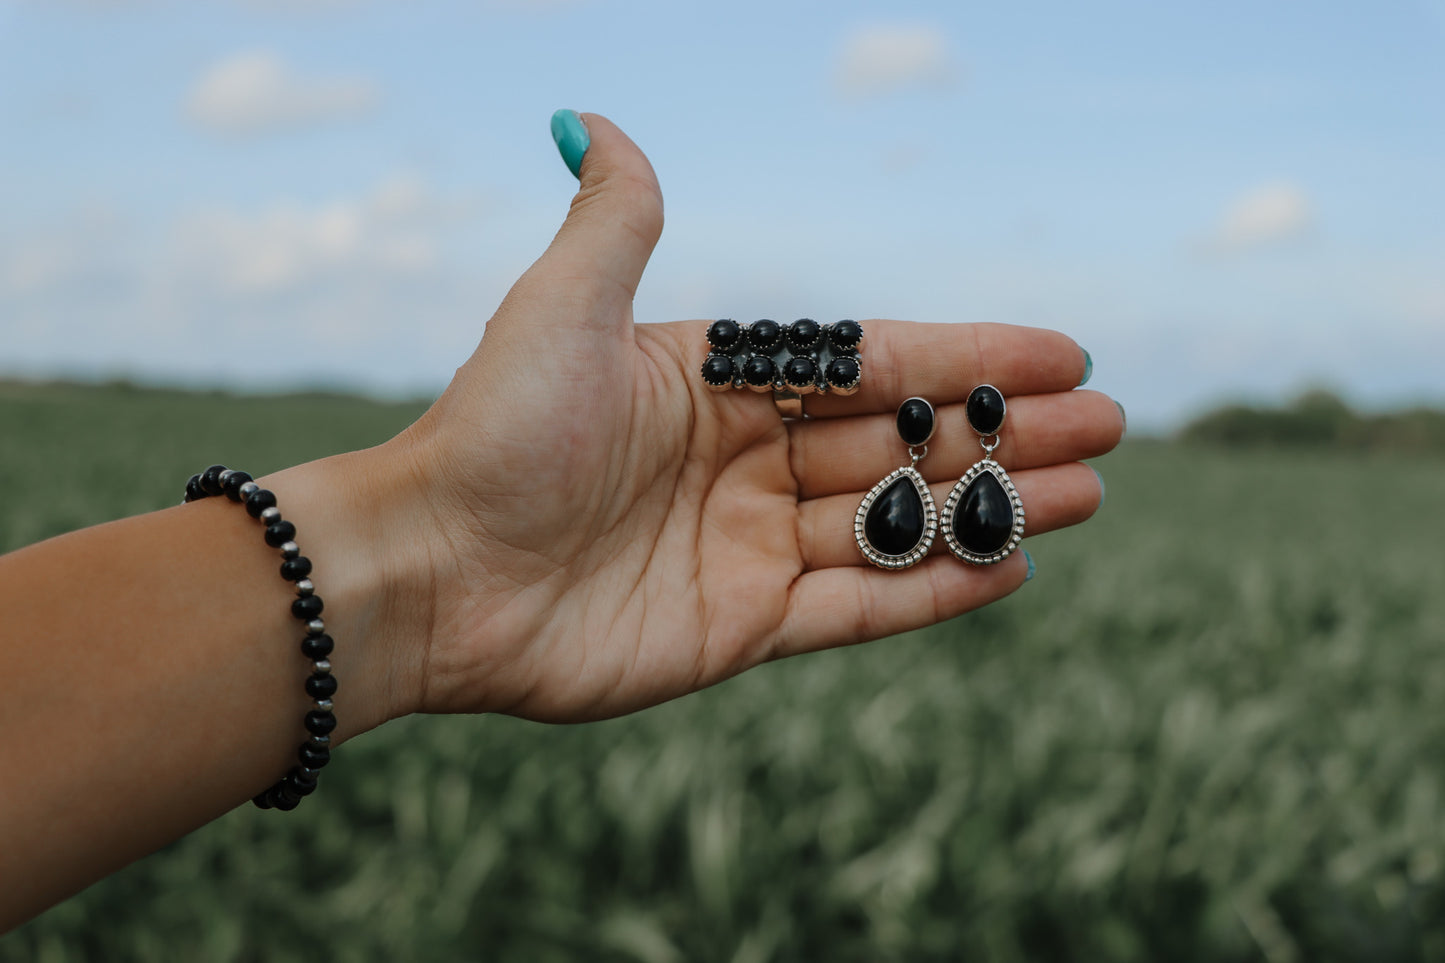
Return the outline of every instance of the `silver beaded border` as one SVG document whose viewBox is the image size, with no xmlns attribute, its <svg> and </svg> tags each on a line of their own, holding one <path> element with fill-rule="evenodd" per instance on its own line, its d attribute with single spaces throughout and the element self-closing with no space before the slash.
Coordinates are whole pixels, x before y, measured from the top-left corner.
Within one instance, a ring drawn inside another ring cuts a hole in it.
<svg viewBox="0 0 1445 963">
<path fill-rule="evenodd" d="M 952 488 L 945 502 L 941 523 L 945 540 L 950 552 L 963 561 L 977 565 L 993 565 L 1005 559 L 1020 546 L 1025 530 L 1025 512 L 1017 490 L 1006 470 L 997 462 L 990 458 L 985 458 L 971 466 Z M 992 473 L 998 480 L 1011 501 L 1014 523 L 1010 539 L 1002 549 L 993 554 L 981 555 L 969 551 L 958 542 L 954 532 L 954 515 L 969 484 L 985 471 Z"/>
<path fill-rule="evenodd" d="M 937 534 L 939 524 L 937 508 L 927 483 L 917 469 L 911 466 L 903 466 L 889 473 L 872 488 L 863 499 L 855 515 L 855 539 L 862 555 L 871 563 L 878 567 L 891 570 L 899 570 L 913 566 L 927 555 Z M 908 476 L 921 497 L 924 509 L 925 523 L 923 536 L 910 552 L 901 556 L 888 555 L 880 552 L 869 543 L 864 532 L 866 516 L 873 503 L 885 489 L 901 476 Z"/>
</svg>

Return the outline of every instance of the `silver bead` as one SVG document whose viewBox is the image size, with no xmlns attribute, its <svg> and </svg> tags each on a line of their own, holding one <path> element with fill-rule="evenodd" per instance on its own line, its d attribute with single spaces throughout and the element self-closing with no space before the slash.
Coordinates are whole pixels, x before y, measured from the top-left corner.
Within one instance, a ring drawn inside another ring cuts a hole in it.
<svg viewBox="0 0 1445 963">
<path fill-rule="evenodd" d="M 260 490 L 260 486 L 253 481 L 244 483 L 237 491 L 242 500 L 246 499 L 255 492 Z"/>
<path fill-rule="evenodd" d="M 220 473 L 218 480 L 223 486 L 230 476 L 234 474 L 234 470 L 226 469 Z"/>
<path fill-rule="evenodd" d="M 329 734 L 323 735 L 313 735 L 310 736 L 309 743 L 313 748 L 328 748 L 332 739 Z"/>
<path fill-rule="evenodd" d="M 286 541 L 280 547 L 280 551 L 283 557 L 288 560 L 299 556 L 299 547 L 295 541 Z"/>
<path fill-rule="evenodd" d="M 309 635 L 321 635 L 325 630 L 325 625 L 323 620 L 319 618 L 315 618 L 306 623 L 306 628 Z"/>
<path fill-rule="evenodd" d="M 281 513 L 278 507 L 272 506 L 263 510 L 259 516 L 259 520 L 264 524 L 270 526 L 281 519 Z"/>
<path fill-rule="evenodd" d="M 315 709 L 319 711 L 330 712 L 333 710 L 333 703 L 331 699 L 321 699 L 314 702 Z"/>
<path fill-rule="evenodd" d="M 298 597 L 307 597 L 314 594 L 314 585 L 309 578 L 300 580 L 295 583 Z"/>
<path fill-rule="evenodd" d="M 320 673 L 330 673 L 331 669 L 331 665 L 328 659 L 316 660 L 313 667 L 315 672 Z"/>
</svg>

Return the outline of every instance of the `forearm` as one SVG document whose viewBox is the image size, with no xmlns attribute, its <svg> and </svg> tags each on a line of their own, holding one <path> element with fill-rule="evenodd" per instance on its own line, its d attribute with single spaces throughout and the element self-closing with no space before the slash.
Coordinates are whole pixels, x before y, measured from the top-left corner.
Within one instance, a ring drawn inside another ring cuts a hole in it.
<svg viewBox="0 0 1445 963">
<path fill-rule="evenodd" d="M 8 928 L 117 868 L 222 814 L 275 782 L 294 762 L 309 702 L 302 685 L 312 666 L 298 651 L 304 630 L 289 611 L 295 588 L 279 576 L 279 552 L 263 543 L 261 526 L 236 504 L 217 497 L 65 535 L 0 558 L 0 675 L 7 695 L 0 702 L 0 880 L 0 929 Z M 398 629 L 408 616 L 405 559 L 378 557 L 394 552 L 377 522 L 385 493 L 354 482 L 377 462 L 363 453 L 306 465 L 259 481 L 277 492 L 283 516 L 295 522 L 302 551 L 314 562 L 314 582 L 326 605 L 323 617 L 337 646 L 331 662 L 338 681 L 336 744 L 409 709 L 411 677 L 399 655 L 413 637 Z"/>
</svg>

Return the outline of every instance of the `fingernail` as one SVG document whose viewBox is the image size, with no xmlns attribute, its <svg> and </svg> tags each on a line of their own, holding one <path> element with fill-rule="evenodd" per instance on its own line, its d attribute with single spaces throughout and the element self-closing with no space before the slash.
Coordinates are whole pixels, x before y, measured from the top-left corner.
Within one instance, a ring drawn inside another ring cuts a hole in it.
<svg viewBox="0 0 1445 963">
<path fill-rule="evenodd" d="M 1084 374 L 1077 386 L 1083 386 L 1090 380 L 1093 369 L 1093 365 L 1091 356 L 1087 350 L 1084 350 L 1085 362 Z"/>
<path fill-rule="evenodd" d="M 1106 487 L 1104 479 L 1101 473 L 1091 465 L 1089 467 L 1093 470 L 1098 480 L 1100 489 L 1100 497 L 1097 508 L 1102 508 L 1105 501 Z"/>
<path fill-rule="evenodd" d="M 1022 550 L 1027 564 L 1027 570 L 1024 582 L 1029 582 L 1034 576 L 1036 571 L 1036 567 L 1033 559 L 1027 550 Z"/>
<path fill-rule="evenodd" d="M 551 133 L 562 158 L 574 176 L 580 178 L 580 164 L 590 144 L 590 136 L 578 113 L 568 109 L 558 109 L 551 118 Z"/>
<path fill-rule="evenodd" d="M 1124 431 L 1127 432 L 1127 415 L 1123 406 L 1116 399 L 1115 403 L 1120 413 Z"/>
</svg>

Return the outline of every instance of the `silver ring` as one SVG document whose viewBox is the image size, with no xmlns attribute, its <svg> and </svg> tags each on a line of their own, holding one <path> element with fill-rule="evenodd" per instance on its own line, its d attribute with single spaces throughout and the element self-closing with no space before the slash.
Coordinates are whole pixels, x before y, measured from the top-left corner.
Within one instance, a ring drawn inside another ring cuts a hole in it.
<svg viewBox="0 0 1445 963">
<path fill-rule="evenodd" d="M 804 410 L 802 396 L 792 391 L 782 391 L 774 390 L 773 395 L 773 400 L 781 418 L 785 420 L 805 420 L 807 416 Z"/>
</svg>

